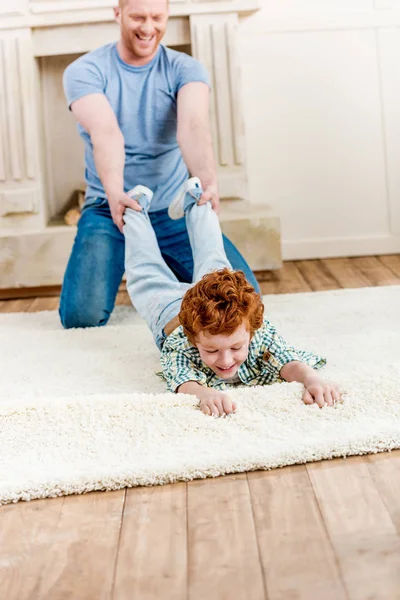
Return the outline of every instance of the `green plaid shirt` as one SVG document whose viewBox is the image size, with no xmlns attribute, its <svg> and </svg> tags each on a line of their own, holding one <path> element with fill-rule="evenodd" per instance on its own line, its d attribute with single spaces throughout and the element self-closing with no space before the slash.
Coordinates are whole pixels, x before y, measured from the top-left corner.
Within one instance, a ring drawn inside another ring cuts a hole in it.
<svg viewBox="0 0 400 600">
<path fill-rule="evenodd" d="M 306 351 L 298 350 L 287 344 L 268 320 L 264 318 L 264 325 L 256 331 L 249 345 L 249 353 L 247 358 L 238 370 L 238 377 L 243 385 L 260 386 L 283 381 L 280 375 L 280 371 L 285 364 L 294 361 L 300 361 L 316 369 L 320 368 L 326 364 L 326 359 Z M 175 392 L 179 386 L 188 381 L 195 381 L 202 385 L 223 390 L 229 385 L 219 378 L 214 372 L 202 362 L 198 349 L 191 345 L 180 326 L 166 338 L 161 353 L 162 376 L 166 382 L 169 391 Z"/>
</svg>

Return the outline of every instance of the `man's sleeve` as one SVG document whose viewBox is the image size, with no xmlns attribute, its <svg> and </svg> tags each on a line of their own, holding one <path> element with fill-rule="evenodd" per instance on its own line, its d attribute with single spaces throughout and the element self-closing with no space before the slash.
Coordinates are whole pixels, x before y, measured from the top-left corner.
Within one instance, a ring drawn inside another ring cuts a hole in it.
<svg viewBox="0 0 400 600">
<path fill-rule="evenodd" d="M 176 350 L 162 352 L 160 359 L 164 378 L 167 384 L 168 390 L 175 393 L 179 386 L 186 382 L 193 381 L 197 382 L 202 385 L 206 384 L 207 378 L 206 374 L 196 368 L 190 358 L 186 356 L 184 352 Z"/>
<path fill-rule="evenodd" d="M 202 82 L 210 86 L 210 79 L 206 68 L 201 62 L 187 55 L 182 55 L 176 67 L 175 93 L 178 93 L 181 88 L 188 83 L 197 82 Z"/>
<path fill-rule="evenodd" d="M 68 103 L 69 109 L 74 101 L 84 96 L 95 93 L 104 93 L 105 89 L 105 83 L 104 78 L 98 66 L 93 62 L 88 60 L 78 59 L 69 65 L 64 72 L 63 77 L 63 83 L 65 95 Z"/>
<path fill-rule="evenodd" d="M 323 367 L 327 362 L 325 358 L 311 352 L 297 349 L 287 343 L 277 332 L 275 327 L 270 323 L 266 321 L 264 325 L 265 329 L 264 331 L 262 352 L 266 370 L 270 372 L 274 379 L 281 380 L 280 376 L 280 372 L 283 367 L 290 362 L 295 361 L 302 362 L 315 369 Z"/>
</svg>

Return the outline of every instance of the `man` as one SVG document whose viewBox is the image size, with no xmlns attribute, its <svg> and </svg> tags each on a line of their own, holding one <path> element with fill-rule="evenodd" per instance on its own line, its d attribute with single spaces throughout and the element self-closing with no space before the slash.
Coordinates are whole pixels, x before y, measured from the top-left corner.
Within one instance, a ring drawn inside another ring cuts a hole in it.
<svg viewBox="0 0 400 600">
<path fill-rule="evenodd" d="M 65 328 L 106 325 L 114 306 L 115 299 L 124 271 L 124 254 L 123 215 L 127 207 L 140 212 L 141 206 L 126 193 L 140 182 L 154 191 L 150 217 L 163 258 L 181 282 L 191 282 L 193 271 L 192 253 L 184 219 L 174 221 L 167 216 L 168 207 L 192 172 L 202 180 L 204 192 L 199 203 L 210 202 L 215 212 L 219 210 L 216 168 L 213 153 L 209 121 L 209 85 L 207 73 L 200 63 L 186 54 L 168 49 L 160 44 L 168 23 L 168 0 L 122 0 L 114 10 L 116 20 L 120 27 L 120 38 L 117 44 L 108 44 L 79 58 L 65 70 L 64 87 L 69 106 L 77 120 L 80 133 L 85 143 L 85 159 L 86 199 L 73 248 L 65 274 L 60 303 L 60 318 Z M 225 238 L 224 246 L 232 268 L 243 270 L 252 285 L 258 290 L 258 285 L 249 267 L 231 242 Z"/>
</svg>

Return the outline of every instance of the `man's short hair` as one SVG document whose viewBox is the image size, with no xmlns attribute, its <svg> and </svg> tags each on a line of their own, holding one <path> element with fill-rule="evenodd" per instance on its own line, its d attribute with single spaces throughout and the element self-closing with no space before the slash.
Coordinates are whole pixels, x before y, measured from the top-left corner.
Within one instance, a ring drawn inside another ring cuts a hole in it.
<svg viewBox="0 0 400 600">
<path fill-rule="evenodd" d="M 118 0 L 118 4 L 121 9 L 123 9 L 125 5 L 128 1 L 129 0 Z M 166 0 L 167 2 L 167 6 L 169 7 L 170 0 Z"/>
<path fill-rule="evenodd" d="M 194 345 L 197 336 L 201 331 L 213 335 L 232 335 L 244 321 L 251 336 L 263 325 L 264 308 L 261 297 L 249 283 L 242 271 L 235 271 L 225 268 L 206 275 L 187 291 L 183 299 L 179 315 L 179 320 L 189 341 Z"/>
</svg>

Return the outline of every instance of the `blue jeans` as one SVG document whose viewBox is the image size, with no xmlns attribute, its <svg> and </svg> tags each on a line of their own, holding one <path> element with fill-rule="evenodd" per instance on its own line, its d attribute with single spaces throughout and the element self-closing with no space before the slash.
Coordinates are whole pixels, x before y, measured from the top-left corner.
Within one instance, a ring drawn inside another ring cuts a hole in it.
<svg viewBox="0 0 400 600">
<path fill-rule="evenodd" d="M 113 310 L 118 289 L 124 273 L 125 239 L 112 220 L 107 200 L 99 198 L 86 205 L 79 220 L 77 233 L 65 274 L 61 293 L 59 314 L 63 327 L 68 328 L 103 326 L 107 323 Z M 157 238 L 162 256 L 179 281 L 189 283 L 193 281 L 193 259 L 185 219 L 174 221 L 169 218 L 166 209 L 148 214 Z M 225 251 L 233 269 L 243 271 L 251 284 L 260 292 L 256 278 L 244 259 L 232 243 L 224 236 Z"/>
<path fill-rule="evenodd" d="M 179 312 L 183 296 L 191 284 L 180 282 L 163 259 L 154 230 L 146 210 L 139 212 L 127 208 L 124 216 L 125 254 L 125 267 L 127 282 L 127 289 L 133 305 L 152 331 L 157 346 L 161 349 L 165 338 L 164 328 Z M 209 204 L 198 206 L 195 199 L 188 194 L 186 194 L 187 204 L 185 212 L 186 223 L 194 260 L 193 282 L 197 282 L 206 274 L 219 269 L 232 268 L 225 253 L 222 235 L 217 215 Z"/>
</svg>

